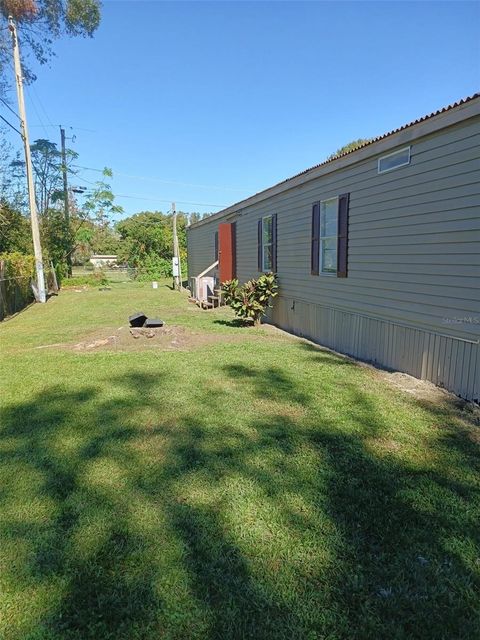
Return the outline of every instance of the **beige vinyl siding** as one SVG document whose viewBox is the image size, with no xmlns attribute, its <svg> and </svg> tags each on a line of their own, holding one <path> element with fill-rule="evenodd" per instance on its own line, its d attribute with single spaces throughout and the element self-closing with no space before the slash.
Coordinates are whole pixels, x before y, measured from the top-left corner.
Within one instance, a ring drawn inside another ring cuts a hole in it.
<svg viewBox="0 0 480 640">
<path fill-rule="evenodd" d="M 187 234 L 188 275 L 188 277 L 195 277 L 215 261 L 215 233 L 218 228 L 218 220 L 209 224 L 205 224 L 195 229 L 194 235 L 191 230 Z"/>
<path fill-rule="evenodd" d="M 478 351 L 480 304 L 480 117 L 477 115 L 419 138 L 402 131 L 393 147 L 376 154 L 298 185 L 274 194 L 264 200 L 236 210 L 237 228 L 237 273 L 241 282 L 257 275 L 257 220 L 263 216 L 277 213 L 277 270 L 280 288 L 272 318 L 276 324 L 343 352 L 428 379 L 469 397 L 478 394 Z M 312 276 L 310 270 L 311 215 L 312 203 L 350 192 L 348 278 L 342 279 L 326 275 Z M 405 146 L 407 137 L 411 148 L 411 164 L 383 174 L 377 174 L 377 162 L 380 155 Z M 206 225 L 192 228 L 188 234 L 202 244 L 201 235 L 214 233 L 219 218 Z"/>
<path fill-rule="evenodd" d="M 479 146 L 472 152 L 471 135 L 480 140 L 478 117 L 475 122 L 454 126 L 455 132 L 439 133 L 413 143 L 410 165 L 382 175 L 377 174 L 377 156 L 274 197 L 243 211 L 237 223 L 237 263 L 239 276 L 243 281 L 257 274 L 255 219 L 274 212 L 278 217 L 278 271 L 281 295 L 293 299 L 312 301 L 389 320 L 415 324 L 437 331 L 445 331 L 445 318 L 478 313 L 480 306 L 479 274 L 480 270 L 480 231 Z M 349 248 L 349 276 L 345 279 L 310 275 L 311 203 L 345 192 L 350 192 Z M 478 334 L 478 325 L 448 325 L 449 334 L 466 337 Z M 453 174 L 455 182 L 447 191 L 449 197 L 441 201 L 441 210 L 429 201 L 429 194 L 438 195 L 439 185 L 451 184 Z M 475 193 L 469 195 L 469 206 L 459 206 L 464 186 L 471 184 L 473 174 L 476 178 Z M 412 189 L 417 191 L 418 203 L 408 202 Z M 375 220 L 369 217 L 366 201 L 374 210 Z M 448 281 L 436 270 L 438 265 L 448 274 Z M 397 207 L 395 217 L 390 209 L 393 202 Z M 433 151 L 440 155 L 432 163 Z M 431 162 L 422 160 L 426 153 Z"/>
</svg>

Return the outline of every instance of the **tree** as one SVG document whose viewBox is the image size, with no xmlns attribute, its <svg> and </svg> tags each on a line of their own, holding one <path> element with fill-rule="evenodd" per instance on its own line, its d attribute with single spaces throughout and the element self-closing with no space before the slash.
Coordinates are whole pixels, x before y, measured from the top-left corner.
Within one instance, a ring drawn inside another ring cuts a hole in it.
<svg viewBox="0 0 480 640">
<path fill-rule="evenodd" d="M 36 77 L 26 62 L 31 55 L 41 64 L 45 64 L 53 54 L 53 41 L 63 35 L 91 37 L 100 24 L 100 0 L 0 0 L 0 13 L 4 20 L 4 25 L 11 14 L 21 31 L 23 62 L 23 69 L 27 81 L 33 81 Z M 11 52 L 10 34 L 7 29 L 0 28 L 0 74 L 5 64 L 10 64 Z"/>
<path fill-rule="evenodd" d="M 1 159 L 2 164 L 1 168 L 2 178 L 1 192 L 0 197 L 9 202 L 14 208 L 26 213 L 28 210 L 28 196 L 26 179 L 25 162 L 22 158 L 22 152 L 18 151 L 13 155 L 6 155 Z"/>
<path fill-rule="evenodd" d="M 349 143 L 345 145 L 340 148 L 334 153 L 328 156 L 327 160 L 332 160 L 340 156 L 356 149 L 371 141 L 373 139 L 364 139 L 360 138 Z"/>
<path fill-rule="evenodd" d="M 172 215 L 168 215 L 158 211 L 145 211 L 134 215 L 116 224 L 116 229 L 120 235 L 118 253 L 119 259 L 148 274 L 148 277 L 159 277 L 171 274 L 171 260 L 173 256 L 173 240 Z M 188 219 L 188 215 L 180 212 L 177 215 L 177 232 L 180 249 L 180 256 L 183 260 L 186 255 L 186 227 Z"/>
<path fill-rule="evenodd" d="M 67 253 L 72 256 L 77 263 L 85 261 L 93 253 L 115 253 L 117 248 L 118 236 L 111 227 L 110 216 L 123 212 L 123 208 L 114 202 L 115 197 L 111 190 L 111 186 L 104 180 L 96 182 L 94 187 L 87 195 L 82 207 L 71 206 L 71 225 L 68 249 Z M 104 178 L 112 177 L 112 170 L 106 167 L 103 171 Z"/>
<path fill-rule="evenodd" d="M 189 224 L 193 224 L 201 220 L 202 218 L 202 214 L 197 212 L 193 212 L 189 214 Z"/>
<path fill-rule="evenodd" d="M 0 253 L 9 252 L 18 252 L 28 254 L 33 252 L 30 224 L 28 218 L 3 199 L 0 203 Z"/>
<path fill-rule="evenodd" d="M 93 189 L 89 192 L 82 208 L 84 217 L 95 220 L 99 224 L 106 224 L 109 220 L 109 216 L 124 212 L 121 206 L 114 204 L 115 197 L 111 190 L 111 186 L 104 180 L 96 182 Z M 104 178 L 113 177 L 112 169 L 105 167 L 102 174 Z"/>
<path fill-rule="evenodd" d="M 50 208 L 51 204 L 64 199 L 61 152 L 57 148 L 57 144 L 45 139 L 37 139 L 30 147 L 31 151 L 32 163 L 35 175 L 35 188 L 38 212 L 41 216 Z M 68 173 L 75 174 L 68 166 L 71 161 L 78 158 L 78 154 L 70 149 L 66 150 L 67 165 L 66 169 Z"/>
<path fill-rule="evenodd" d="M 9 165 L 11 161 L 12 145 L 7 140 L 5 134 L 5 128 L 0 126 L 0 198 L 4 198 L 6 197 L 10 182 L 10 176 Z"/>
<path fill-rule="evenodd" d="M 100 225 L 90 220 L 83 220 L 76 230 L 75 237 L 75 248 L 73 256 L 73 260 L 75 264 L 82 264 L 88 260 L 92 254 L 117 254 L 119 246 L 119 236 L 109 223 Z"/>
<path fill-rule="evenodd" d="M 120 235 L 119 258 L 134 267 L 140 267 L 146 258 L 151 255 L 156 255 L 162 258 L 170 258 L 173 254 L 173 231 L 168 216 L 159 211 L 150 212 L 146 211 L 134 215 L 116 224 L 116 229 Z"/>
</svg>

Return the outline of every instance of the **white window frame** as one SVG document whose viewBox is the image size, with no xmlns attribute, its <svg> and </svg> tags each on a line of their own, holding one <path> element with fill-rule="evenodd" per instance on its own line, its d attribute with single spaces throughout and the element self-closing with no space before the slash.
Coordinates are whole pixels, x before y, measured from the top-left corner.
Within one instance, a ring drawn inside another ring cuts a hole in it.
<svg viewBox="0 0 480 640">
<path fill-rule="evenodd" d="M 389 172 L 410 164 L 411 158 L 411 146 L 409 146 L 395 151 L 389 154 L 384 155 L 378 158 L 377 169 L 379 174 L 381 174 Z M 408 151 L 408 157 L 407 161 L 393 167 L 381 170 L 380 165 L 381 161 L 391 157 L 406 152 L 404 151 Z"/>
<path fill-rule="evenodd" d="M 320 270 L 320 274 L 326 276 L 332 276 L 336 277 L 338 267 L 333 271 L 325 271 L 323 261 L 323 252 L 322 250 L 324 241 L 327 240 L 335 239 L 336 243 L 337 260 L 338 262 L 338 210 L 339 196 L 334 197 L 325 199 L 320 201 L 320 218 L 319 241 L 319 246 L 320 258 L 319 262 Z M 325 236 L 322 235 L 322 204 L 333 201 L 336 202 L 336 212 L 337 230 L 335 235 Z"/>
<path fill-rule="evenodd" d="M 273 215 L 271 214 L 266 216 L 262 217 L 262 272 L 268 272 L 272 270 L 273 264 L 268 267 L 265 266 L 265 258 L 266 254 L 265 251 L 265 247 L 269 247 L 273 248 Z M 271 223 L 270 225 L 271 233 L 270 242 L 266 243 L 264 241 L 264 221 L 270 219 Z"/>
</svg>

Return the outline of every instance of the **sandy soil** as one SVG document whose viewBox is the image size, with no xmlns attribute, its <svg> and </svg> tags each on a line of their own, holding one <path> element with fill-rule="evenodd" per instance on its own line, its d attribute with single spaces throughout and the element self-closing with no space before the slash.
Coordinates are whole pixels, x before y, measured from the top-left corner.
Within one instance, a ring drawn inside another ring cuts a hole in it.
<svg viewBox="0 0 480 640">
<path fill-rule="evenodd" d="M 137 351 L 154 349 L 165 350 L 188 350 L 210 344 L 221 342 L 233 342 L 244 337 L 225 334 L 212 334 L 204 332 L 196 332 L 181 326 L 169 325 L 158 328 L 131 328 L 126 325 L 112 331 L 105 330 L 94 332 L 90 334 L 82 341 L 69 346 L 75 351 L 83 352 L 105 350 Z"/>
</svg>

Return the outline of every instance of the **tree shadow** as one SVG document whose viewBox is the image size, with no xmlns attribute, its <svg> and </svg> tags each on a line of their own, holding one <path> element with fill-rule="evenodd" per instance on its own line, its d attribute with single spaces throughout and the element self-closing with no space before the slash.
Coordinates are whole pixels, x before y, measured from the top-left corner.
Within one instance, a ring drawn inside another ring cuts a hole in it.
<svg viewBox="0 0 480 640">
<path fill-rule="evenodd" d="M 237 328 L 242 328 L 247 329 L 252 328 L 251 323 L 245 322 L 238 318 L 234 318 L 230 320 L 219 319 L 213 320 L 213 324 L 217 324 L 223 326 Z"/>
<path fill-rule="evenodd" d="M 426 425 L 439 424 L 438 432 L 426 434 L 440 445 L 432 462 L 423 432 L 419 433 L 419 455 L 414 463 L 390 442 L 388 413 L 380 411 L 377 399 L 358 384 L 344 381 L 333 409 L 320 376 L 317 393 L 311 393 L 293 369 L 233 361 L 220 369 L 229 385 L 209 393 L 211 382 L 190 389 L 168 410 L 181 382 L 174 374 L 162 377 L 137 368 L 111 379 L 108 395 L 94 385 L 72 391 L 55 386 L 27 401 L 6 406 L 0 438 L 2 465 L 11 470 L 0 493 L 6 565 L 20 592 L 53 590 L 57 595 L 43 614 L 24 621 L 23 636 L 45 638 L 265 638 L 474 638 L 480 621 L 474 614 L 478 587 L 478 455 L 468 427 L 462 428 L 453 407 L 442 408 L 407 399 L 401 401 L 402 412 L 419 411 Z M 235 396 L 242 398 L 243 412 L 239 415 Z M 155 418 L 144 421 L 146 408 Z M 34 599 L 32 611 L 43 606 Z M 25 559 L 18 574 L 19 556 Z"/>
</svg>

